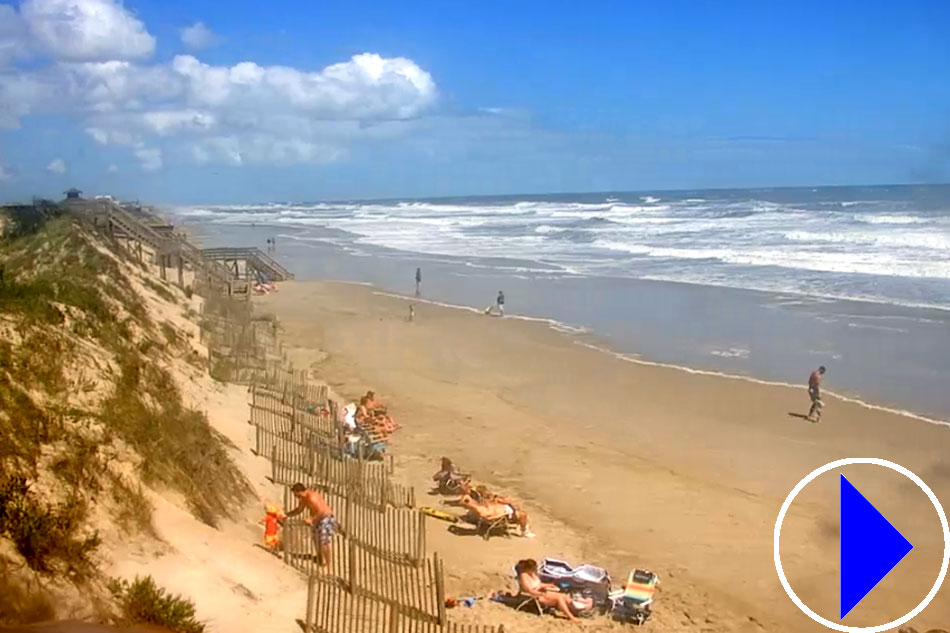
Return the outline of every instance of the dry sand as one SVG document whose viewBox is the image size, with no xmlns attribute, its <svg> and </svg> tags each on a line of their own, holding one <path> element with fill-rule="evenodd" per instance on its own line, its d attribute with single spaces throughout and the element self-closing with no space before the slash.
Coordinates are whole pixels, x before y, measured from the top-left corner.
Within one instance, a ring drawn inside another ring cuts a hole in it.
<svg viewBox="0 0 950 633">
<path fill-rule="evenodd" d="M 446 558 L 450 596 L 486 595 L 492 590 L 510 588 L 510 567 L 519 557 L 548 555 L 606 566 L 617 583 L 634 565 L 654 569 L 663 580 L 652 628 L 657 631 L 824 631 L 804 616 L 784 594 L 773 567 L 772 534 L 779 507 L 791 488 L 813 468 L 842 457 L 882 457 L 904 465 L 925 479 L 944 503 L 950 500 L 950 469 L 944 460 L 950 440 L 949 429 L 827 396 L 824 421 L 816 426 L 791 415 L 807 412 L 806 391 L 635 363 L 588 347 L 592 341 L 556 332 L 541 323 L 490 316 L 415 302 L 416 321 L 407 322 L 409 299 L 392 297 L 362 285 L 293 282 L 259 301 L 261 309 L 278 314 L 297 367 L 311 366 L 339 392 L 354 398 L 371 387 L 389 404 L 404 428 L 392 442 L 398 468 L 411 484 L 424 491 L 441 455 L 452 456 L 462 469 L 524 501 L 538 535 L 536 539 L 479 539 L 448 534 L 445 523 L 429 522 L 430 544 Z M 849 625 L 879 624 L 900 616 L 923 598 L 937 576 L 942 543 L 935 512 L 924 495 L 905 479 L 866 465 L 842 471 L 915 544 L 915 549 L 844 621 Z M 782 555 L 792 585 L 809 606 L 837 621 L 838 579 L 837 470 L 818 479 L 793 504 L 783 530 Z M 463 621 L 507 622 L 517 630 L 561 630 L 564 625 L 551 619 L 515 614 L 496 604 L 481 604 L 452 614 Z M 921 630 L 950 624 L 950 601 L 945 589 L 912 624 Z M 833 389 L 833 373 L 825 381 Z"/>
</svg>

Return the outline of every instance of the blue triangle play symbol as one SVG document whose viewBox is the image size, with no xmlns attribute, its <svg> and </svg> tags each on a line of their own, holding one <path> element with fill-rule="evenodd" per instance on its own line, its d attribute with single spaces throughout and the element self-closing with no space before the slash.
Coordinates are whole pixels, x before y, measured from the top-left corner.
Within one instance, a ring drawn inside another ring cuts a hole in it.
<svg viewBox="0 0 950 633">
<path fill-rule="evenodd" d="M 842 474 L 840 480 L 840 619 L 844 618 L 913 548 L 912 544 L 897 531 L 885 518 Z"/>
</svg>

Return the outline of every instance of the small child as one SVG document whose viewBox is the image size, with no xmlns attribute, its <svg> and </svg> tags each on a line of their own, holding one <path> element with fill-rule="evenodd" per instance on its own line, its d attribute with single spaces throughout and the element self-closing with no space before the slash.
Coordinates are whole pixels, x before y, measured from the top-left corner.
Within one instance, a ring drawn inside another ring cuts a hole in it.
<svg viewBox="0 0 950 633">
<path fill-rule="evenodd" d="M 282 520 L 286 517 L 276 505 L 268 504 L 266 507 L 266 516 L 260 521 L 265 524 L 264 543 L 267 548 L 276 551 L 280 549 L 280 542 L 279 527 Z"/>
</svg>

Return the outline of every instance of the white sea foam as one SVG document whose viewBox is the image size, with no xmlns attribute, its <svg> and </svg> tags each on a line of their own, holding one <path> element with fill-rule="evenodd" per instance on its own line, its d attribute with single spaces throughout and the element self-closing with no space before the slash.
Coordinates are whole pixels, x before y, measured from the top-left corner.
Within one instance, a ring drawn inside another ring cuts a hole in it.
<svg viewBox="0 0 950 633">
<path fill-rule="evenodd" d="M 453 201 L 420 201 L 309 203 L 180 207 L 174 211 L 188 220 L 217 223 L 250 224 L 340 229 L 351 236 L 330 243 L 389 248 L 440 257 L 490 258 L 491 263 L 509 259 L 544 261 L 543 270 L 554 264 L 573 274 L 602 275 L 653 278 L 755 289 L 826 292 L 836 296 L 950 308 L 950 211 L 917 211 L 912 200 L 860 200 L 790 204 L 766 199 L 766 192 L 755 199 L 717 199 L 713 196 L 678 199 L 674 196 L 611 197 L 598 199 L 472 199 Z M 889 279 L 886 284 L 861 282 L 855 275 Z M 504 268 L 510 273 L 533 272 Z"/>
</svg>

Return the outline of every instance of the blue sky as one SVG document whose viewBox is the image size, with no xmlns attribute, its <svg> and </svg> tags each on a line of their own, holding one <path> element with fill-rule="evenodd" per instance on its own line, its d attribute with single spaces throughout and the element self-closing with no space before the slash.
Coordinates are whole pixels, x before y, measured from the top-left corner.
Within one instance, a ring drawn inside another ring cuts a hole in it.
<svg viewBox="0 0 950 633">
<path fill-rule="evenodd" d="M 723 3 L 545 2 L 283 3 L 191 1 L 28 0 L 0 7 L 0 198 L 56 193 L 69 186 L 163 202 L 226 202 L 574 191 L 945 181 L 950 179 L 950 4 L 945 2 Z"/>
</svg>

